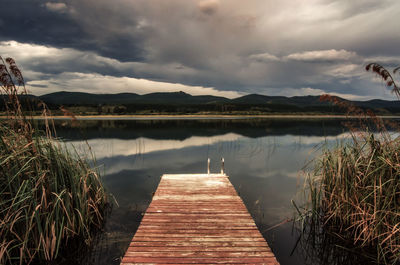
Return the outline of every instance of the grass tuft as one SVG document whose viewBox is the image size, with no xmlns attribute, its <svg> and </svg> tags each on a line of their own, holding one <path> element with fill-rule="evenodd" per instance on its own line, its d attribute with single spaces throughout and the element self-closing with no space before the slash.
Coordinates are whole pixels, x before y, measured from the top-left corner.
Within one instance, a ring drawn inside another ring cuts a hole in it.
<svg viewBox="0 0 400 265">
<path fill-rule="evenodd" d="M 22 108 L 17 95 L 26 94 L 22 75 L 14 60 L 9 58 L 4 61 L 0 56 L 0 76 L 1 94 L 6 101 L 8 119 L 0 122 L 0 264 L 28 264 L 34 261 L 54 261 L 68 245 L 72 241 L 80 240 L 89 245 L 92 239 L 93 231 L 102 226 L 103 221 L 108 202 L 107 195 L 102 185 L 98 171 L 90 167 L 90 161 L 69 150 L 61 143 L 53 138 L 54 132 L 50 125 L 52 121 L 46 120 L 46 130 L 42 133 L 33 126 L 32 118 Z M 48 112 L 43 104 L 45 114 Z"/>
<path fill-rule="evenodd" d="M 372 262 L 379 264 L 400 264 L 400 142 L 400 137 L 394 138 L 384 129 L 383 120 L 377 120 L 374 125 L 380 133 L 371 133 L 367 122 L 361 122 L 365 127 L 360 131 L 352 130 L 352 137 L 346 141 L 341 142 L 334 148 L 325 148 L 322 153 L 314 162 L 314 169 L 306 175 L 306 189 L 307 203 L 305 208 L 297 214 L 302 222 L 302 230 L 308 239 L 312 238 L 313 244 L 322 247 L 318 242 L 327 241 L 334 242 L 336 250 L 341 245 L 341 250 L 346 249 L 351 252 L 361 253 Z"/>
</svg>

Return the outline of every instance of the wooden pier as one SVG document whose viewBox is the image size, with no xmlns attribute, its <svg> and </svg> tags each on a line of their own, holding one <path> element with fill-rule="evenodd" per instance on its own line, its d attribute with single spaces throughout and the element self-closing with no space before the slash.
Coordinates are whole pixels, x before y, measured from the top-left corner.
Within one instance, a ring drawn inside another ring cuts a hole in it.
<svg viewBox="0 0 400 265">
<path fill-rule="evenodd" d="M 144 216 L 139 227 L 122 260 L 121 265 L 142 264 L 279 264 L 267 243 L 260 233 L 245 206 L 225 174 L 189 174 L 175 175 L 169 174 L 162 176 L 160 183 L 151 203 Z"/>
</svg>

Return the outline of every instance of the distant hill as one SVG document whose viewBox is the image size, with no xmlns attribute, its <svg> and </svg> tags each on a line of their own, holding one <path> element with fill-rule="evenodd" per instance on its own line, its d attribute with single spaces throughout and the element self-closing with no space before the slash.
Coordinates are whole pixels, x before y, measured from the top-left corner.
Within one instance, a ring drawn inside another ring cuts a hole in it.
<svg viewBox="0 0 400 265">
<path fill-rule="evenodd" d="M 182 92 L 159 92 L 141 95 L 133 93 L 105 94 L 94 94 L 79 92 L 67 92 L 63 91 L 40 96 L 39 98 L 45 102 L 54 104 L 65 105 L 85 105 L 108 104 L 165 104 L 163 105 L 180 104 L 186 105 L 195 104 L 234 104 L 257 105 L 280 104 L 284 105 L 288 104 L 300 106 L 307 105 L 325 105 L 328 103 L 319 101 L 319 96 L 298 96 L 294 97 L 274 96 L 270 96 L 255 94 L 247 95 L 233 99 L 229 99 L 224 97 L 213 96 L 209 95 L 195 96 Z M 379 106 L 383 103 L 379 102 Z"/>
<path fill-rule="evenodd" d="M 137 113 L 177 113 L 181 114 L 188 113 L 245 113 L 249 114 L 272 113 L 314 113 L 337 114 L 346 112 L 329 102 L 321 101 L 319 96 L 296 96 L 292 97 L 276 96 L 272 96 L 253 94 L 243 96 L 233 99 L 209 95 L 195 96 L 182 92 L 161 92 L 142 95 L 131 93 L 107 94 L 94 94 L 79 92 L 67 92 L 63 91 L 44 95 L 38 97 L 31 95 L 21 97 L 22 102 L 32 101 L 36 106 L 40 99 L 45 102 L 51 109 L 57 110 L 60 105 L 72 107 L 84 107 L 79 109 L 79 113 L 116 113 L 121 114 L 128 113 L 132 114 Z M 378 114 L 400 114 L 400 102 L 377 99 L 365 101 L 352 101 L 341 98 L 341 100 L 355 105 L 364 109 L 371 109 Z M 4 111 L 4 99 L 0 103 L 0 108 Z"/>
<path fill-rule="evenodd" d="M 81 92 L 67 92 L 63 91 L 61 92 L 57 92 L 44 95 L 38 97 L 45 102 L 54 104 L 63 105 L 85 105 L 92 104 L 96 105 L 101 104 L 123 104 L 130 103 L 137 99 L 140 95 L 133 93 L 106 94 L 93 94 Z"/>
<path fill-rule="evenodd" d="M 109 104 L 182 104 L 208 104 L 228 101 L 227 98 L 212 96 L 195 96 L 182 92 L 160 92 L 141 95 L 133 93 L 105 94 L 93 94 L 78 92 L 57 92 L 40 96 L 39 98 L 48 103 L 70 105 L 86 105 Z"/>
<path fill-rule="evenodd" d="M 288 98 L 280 96 L 269 96 L 254 94 L 249 94 L 251 95 L 247 95 L 237 98 L 233 99 L 230 101 L 231 103 L 242 104 L 258 104 L 256 105 L 263 104 L 269 104 L 287 100 Z"/>
<path fill-rule="evenodd" d="M 147 94 L 140 96 L 134 103 L 158 104 L 208 104 L 219 103 L 229 101 L 229 99 L 222 97 L 212 96 L 208 95 L 202 96 L 193 96 L 189 94 L 185 93 L 181 91 L 182 92 L 162 92 Z"/>
<path fill-rule="evenodd" d="M 267 105 L 270 104 L 283 105 L 292 104 L 290 105 L 303 106 L 315 105 L 318 106 L 323 105 L 327 105 L 328 103 L 320 101 L 320 96 L 296 96 L 292 97 L 278 96 L 268 96 L 256 94 L 250 94 L 231 100 L 232 103 L 241 104 Z"/>
</svg>

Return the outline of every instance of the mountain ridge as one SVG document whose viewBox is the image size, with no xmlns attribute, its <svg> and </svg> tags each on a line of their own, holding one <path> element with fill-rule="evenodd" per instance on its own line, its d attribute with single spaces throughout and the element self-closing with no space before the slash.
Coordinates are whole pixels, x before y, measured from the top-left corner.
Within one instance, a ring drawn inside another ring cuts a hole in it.
<svg viewBox="0 0 400 265">
<path fill-rule="evenodd" d="M 204 95 L 192 95 L 181 91 L 177 92 L 155 92 L 141 95 L 134 93 L 130 93 L 126 92 L 122 93 L 104 93 L 99 94 L 82 92 L 74 92 L 60 91 L 38 96 L 34 96 L 46 102 L 49 102 L 55 104 L 92 104 L 99 103 L 103 104 L 112 103 L 117 103 L 121 104 L 133 102 L 131 103 L 153 103 L 162 104 L 175 103 L 178 101 L 184 100 L 186 104 L 194 103 L 226 103 L 251 104 L 268 104 L 274 102 L 301 104 L 302 102 L 309 103 L 311 102 L 318 103 L 316 102 L 325 103 L 319 100 L 320 95 L 293 96 L 294 97 L 278 96 L 273 96 L 257 94 L 250 94 L 230 99 L 222 96 Z M 381 105 L 389 103 L 400 103 L 398 100 L 392 100 L 374 99 L 362 101 L 350 100 L 335 96 L 337 98 L 343 101 L 358 103 L 362 103 L 377 104 Z M 83 99 L 88 101 L 83 103 Z"/>
<path fill-rule="evenodd" d="M 177 92 L 158 92 L 141 95 L 135 93 L 99 94 L 80 92 L 74 92 L 60 91 L 39 96 L 30 95 L 21 97 L 25 99 L 29 98 L 33 102 L 40 100 L 45 102 L 50 108 L 55 109 L 62 105 L 66 106 L 92 108 L 91 112 L 96 111 L 104 113 L 202 113 L 212 112 L 214 113 L 231 113 L 235 112 L 248 113 L 346 113 L 344 110 L 330 102 L 320 100 L 320 96 L 295 96 L 291 97 L 262 95 L 258 94 L 250 94 L 231 99 L 225 97 L 209 95 L 201 95 L 195 96 L 181 91 Z M 363 101 L 354 101 L 336 97 L 340 100 L 362 108 L 375 110 L 379 114 L 400 114 L 400 101 L 396 100 L 389 100 L 375 99 Z M 109 105 L 111 108 L 104 108 Z"/>
</svg>

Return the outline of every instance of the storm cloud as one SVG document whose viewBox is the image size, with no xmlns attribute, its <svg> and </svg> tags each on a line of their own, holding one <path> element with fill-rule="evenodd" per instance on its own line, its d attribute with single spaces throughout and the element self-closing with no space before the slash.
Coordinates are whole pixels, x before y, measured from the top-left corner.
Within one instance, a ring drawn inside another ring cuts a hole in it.
<svg viewBox="0 0 400 265">
<path fill-rule="evenodd" d="M 388 89 L 383 86 L 380 80 L 364 70 L 365 64 L 374 61 L 381 62 L 389 67 L 400 65 L 400 34 L 394 19 L 400 16 L 400 2 L 395 0 L 372 1 L 368 0 L 312 0 L 308 1 L 294 0 L 254 0 L 245 2 L 237 0 L 139 0 L 135 1 L 123 0 L 70 0 L 66 1 L 14 0 L 0 0 L 2 4 L 2 15 L 0 19 L 0 56 L 12 56 L 21 67 L 33 93 L 42 94 L 57 90 L 77 90 L 89 92 L 136 92 L 141 93 L 173 90 L 174 83 L 177 89 L 197 94 L 216 94 L 232 97 L 243 94 L 254 93 L 273 95 L 299 95 L 331 93 L 354 99 L 381 98 L 394 99 Z M 76 86 L 80 77 L 85 85 Z M 101 85 L 107 83 L 107 88 Z"/>
</svg>

